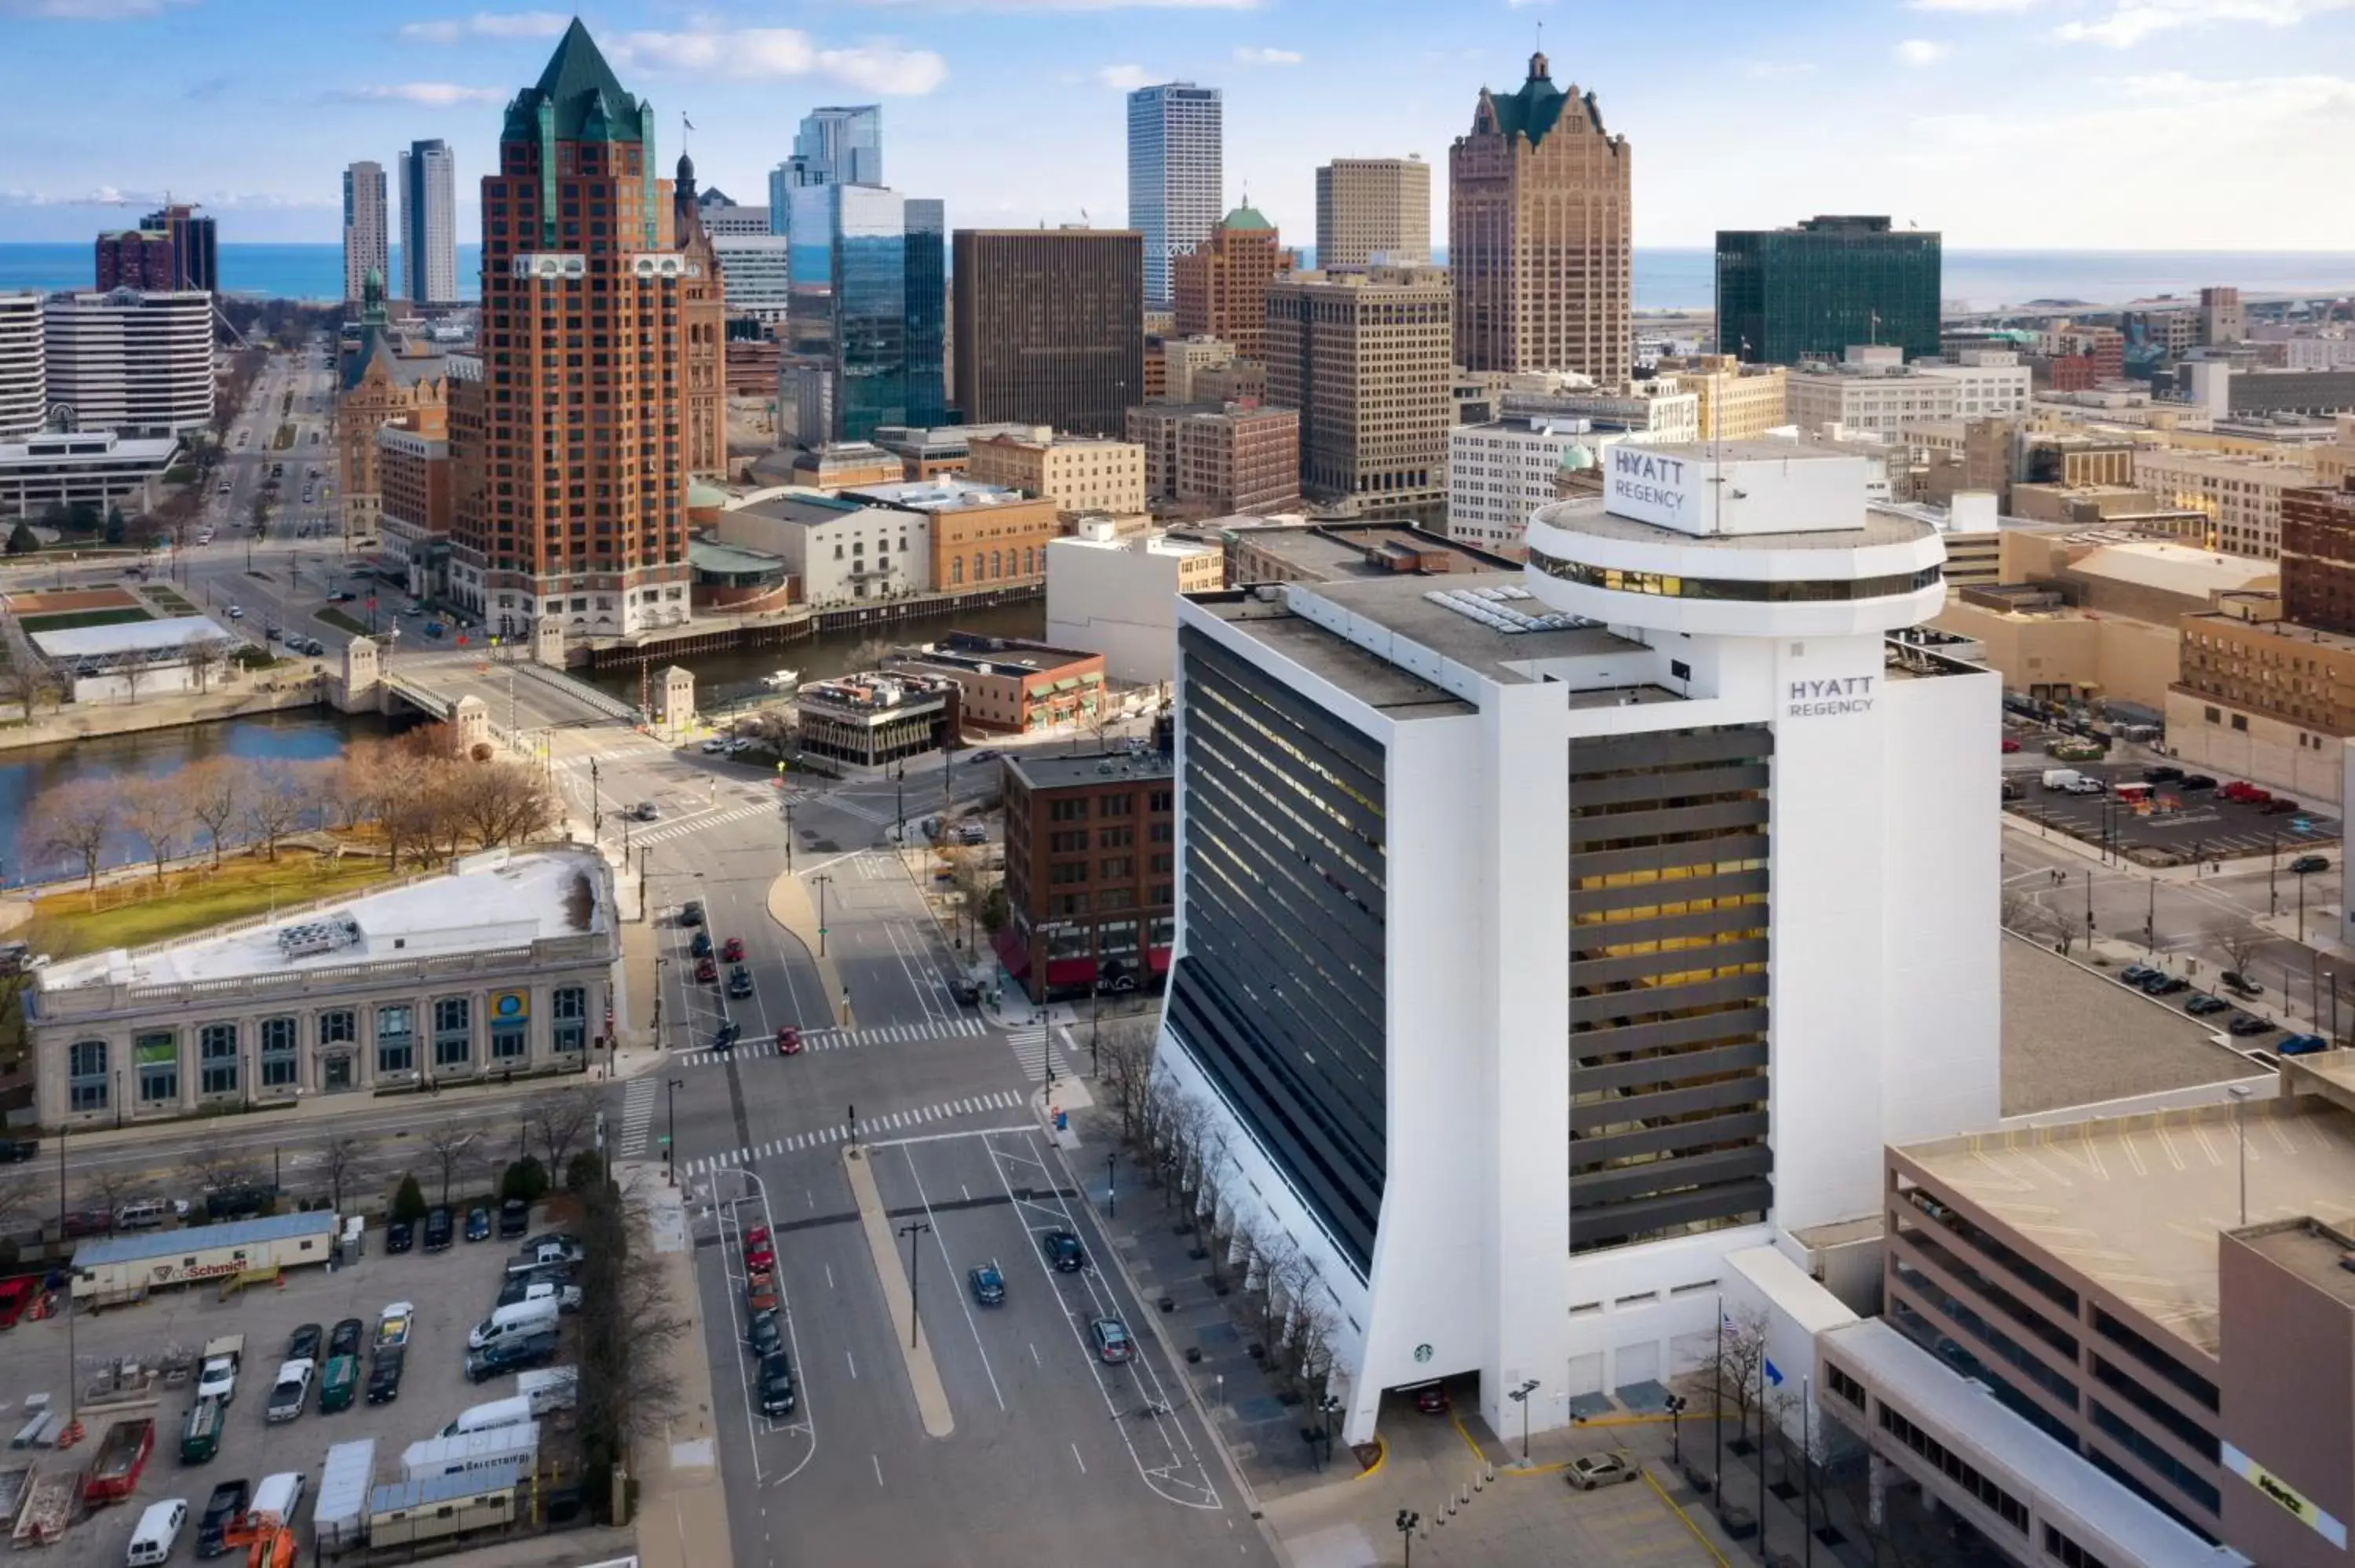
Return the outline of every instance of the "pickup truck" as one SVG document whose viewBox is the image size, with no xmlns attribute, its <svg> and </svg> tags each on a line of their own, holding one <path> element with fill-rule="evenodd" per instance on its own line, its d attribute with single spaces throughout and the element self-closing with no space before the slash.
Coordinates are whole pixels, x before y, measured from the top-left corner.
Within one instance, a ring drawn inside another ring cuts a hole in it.
<svg viewBox="0 0 2355 1568">
<path fill-rule="evenodd" d="M 272 1424 L 294 1420 L 303 1414 L 316 1371 L 316 1363 L 308 1358 L 282 1361 L 270 1393 L 266 1409 L 266 1420 Z"/>
<path fill-rule="evenodd" d="M 196 1397 L 199 1400 L 212 1398 L 226 1405 L 233 1402 L 237 1375 L 240 1368 L 245 1339 L 240 1333 L 217 1338 L 205 1345 Z"/>
</svg>

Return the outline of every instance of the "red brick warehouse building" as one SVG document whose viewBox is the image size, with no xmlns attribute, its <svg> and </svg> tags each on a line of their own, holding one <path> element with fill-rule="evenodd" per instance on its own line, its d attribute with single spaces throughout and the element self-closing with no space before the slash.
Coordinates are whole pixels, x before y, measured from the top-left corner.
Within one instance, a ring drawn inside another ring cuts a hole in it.
<svg viewBox="0 0 2355 1568">
<path fill-rule="evenodd" d="M 1004 763 L 1006 925 L 995 936 L 998 959 L 1035 1004 L 1058 995 L 1158 990 L 1167 974 L 1174 936 L 1175 833 L 1173 765 L 1166 752 L 1144 751 L 1074 757 L 1009 757 Z"/>
</svg>

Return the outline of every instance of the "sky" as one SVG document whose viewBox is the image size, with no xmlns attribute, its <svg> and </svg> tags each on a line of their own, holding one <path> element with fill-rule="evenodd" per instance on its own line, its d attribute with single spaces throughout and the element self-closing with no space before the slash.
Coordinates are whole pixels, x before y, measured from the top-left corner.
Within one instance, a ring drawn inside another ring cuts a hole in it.
<svg viewBox="0 0 2355 1568">
<path fill-rule="evenodd" d="M 1718 228 L 1774 227 L 1818 212 L 1880 212 L 1945 233 L 1949 249 L 2355 250 L 2355 205 L 2337 199 L 2355 118 L 2355 0 L 812 0 L 719 9 L 664 0 L 613 0 L 581 13 L 625 85 L 660 111 L 666 167 L 684 139 L 704 184 L 756 205 L 802 114 L 819 103 L 882 103 L 886 181 L 911 195 L 943 197 L 954 228 L 1125 221 L 1124 88 L 1183 79 L 1224 90 L 1227 201 L 1250 197 L 1292 241 L 1313 243 L 1315 166 L 1331 157 L 1419 154 L 1435 165 L 1433 237 L 1444 238 L 1446 149 L 1468 127 L 1479 88 L 1516 89 L 1541 32 L 1555 81 L 1596 93 L 1605 125 L 1632 143 L 1637 244 L 1706 247 Z M 538 77 L 570 12 L 413 0 L 0 0 L 0 241 L 81 240 L 170 194 L 206 204 L 226 241 L 336 241 L 343 165 L 364 157 L 391 166 L 411 139 L 444 138 L 458 159 L 462 239 L 477 234 L 477 180 L 494 162 L 502 105 Z"/>
</svg>

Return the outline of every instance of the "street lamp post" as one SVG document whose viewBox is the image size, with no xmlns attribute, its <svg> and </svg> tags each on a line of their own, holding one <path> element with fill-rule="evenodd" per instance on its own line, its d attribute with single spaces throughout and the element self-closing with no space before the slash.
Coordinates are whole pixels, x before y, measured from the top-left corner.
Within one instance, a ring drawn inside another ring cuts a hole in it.
<svg viewBox="0 0 2355 1568">
<path fill-rule="evenodd" d="M 1421 1521 L 1419 1513 L 1402 1509 L 1396 1515 L 1395 1527 L 1401 1536 L 1405 1564 L 1411 1568 L 1412 1533 Z"/>
<path fill-rule="evenodd" d="M 1116 1172 L 1117 1150 L 1112 1150 L 1107 1154 L 1107 1218 L 1116 1218 Z"/>
<path fill-rule="evenodd" d="M 1530 1396 L 1540 1386 L 1540 1380 L 1529 1379 L 1518 1387 L 1508 1391 L 1508 1397 L 1520 1406 L 1523 1414 L 1524 1435 L 1522 1459 L 1525 1465 L 1529 1460 L 1529 1446 Z"/>
<path fill-rule="evenodd" d="M 2085 904 L 2085 921 L 2088 944 L 2090 945 L 2095 928 L 2093 891 L 2090 868 L 2084 873 Z"/>
<path fill-rule="evenodd" d="M 913 1351 L 918 1346 L 920 1319 L 918 1313 L 918 1282 L 920 1261 L 919 1236 L 932 1232 L 930 1223 L 919 1221 L 900 1226 L 898 1234 L 910 1239 L 911 1332 L 910 1349 Z"/>
<path fill-rule="evenodd" d="M 2234 1118 L 2238 1160 L 2239 1224 L 2245 1229 L 2248 1220 L 2245 1107 L 2253 1091 L 2248 1085 L 2232 1085 L 2228 1091 L 2234 1103 Z"/>
<path fill-rule="evenodd" d="M 1336 1433 L 1335 1428 L 1335 1419 L 1344 1407 L 1344 1404 L 1337 1396 L 1328 1393 L 1320 1401 L 1319 1409 L 1324 1416 L 1326 1457 L 1328 1465 L 1331 1459 Z"/>
<path fill-rule="evenodd" d="M 1672 1463 L 1681 1467 L 1680 1432 L 1680 1416 L 1688 1405 L 1688 1402 L 1682 1395 L 1671 1394 L 1668 1397 L 1665 1406 L 1671 1417 L 1672 1441 Z"/>
<path fill-rule="evenodd" d="M 676 1089 L 683 1085 L 684 1080 L 675 1077 L 666 1079 L 668 1123 L 666 1139 L 666 1180 L 667 1185 L 676 1185 L 677 1150 L 676 1145 Z"/>
<path fill-rule="evenodd" d="M 823 959 L 826 955 L 826 942 L 827 931 L 826 905 L 827 890 L 833 879 L 829 874 L 820 873 L 809 879 L 818 891 L 819 916 L 817 932 L 819 940 L 817 956 Z"/>
<path fill-rule="evenodd" d="M 592 791 L 592 840 L 602 836 L 602 804 L 600 791 L 600 773 L 598 758 L 593 755 L 590 758 Z"/>
<path fill-rule="evenodd" d="M 1040 1031 L 1044 1091 L 1051 1097 L 1054 1083 L 1049 1008 L 1042 1006 L 1037 1011 L 1037 1021 Z M 1043 991 L 1045 983 L 1042 976 L 1041 983 Z"/>
</svg>

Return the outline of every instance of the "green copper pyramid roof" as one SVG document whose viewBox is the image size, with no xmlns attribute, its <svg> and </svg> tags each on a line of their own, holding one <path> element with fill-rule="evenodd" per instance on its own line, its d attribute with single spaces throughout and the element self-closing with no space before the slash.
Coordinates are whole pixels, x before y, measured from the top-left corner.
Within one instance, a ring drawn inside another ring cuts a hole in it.
<svg viewBox="0 0 2355 1568">
<path fill-rule="evenodd" d="M 502 140 L 533 140 L 539 134 L 539 114 L 549 112 L 554 139 L 567 141 L 645 142 L 645 105 L 623 89 L 582 23 L 576 17 L 571 21 L 537 84 L 518 94 L 507 107 Z"/>
<path fill-rule="evenodd" d="M 1237 230 L 1273 230 L 1273 225 L 1259 211 L 1247 204 L 1229 211 L 1222 221 L 1222 228 Z"/>
</svg>

